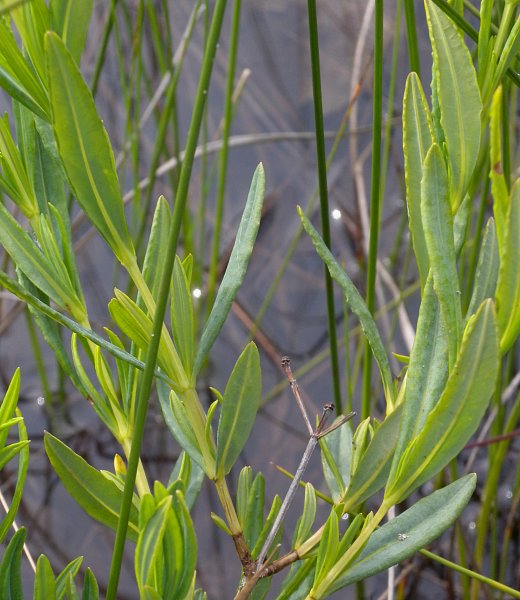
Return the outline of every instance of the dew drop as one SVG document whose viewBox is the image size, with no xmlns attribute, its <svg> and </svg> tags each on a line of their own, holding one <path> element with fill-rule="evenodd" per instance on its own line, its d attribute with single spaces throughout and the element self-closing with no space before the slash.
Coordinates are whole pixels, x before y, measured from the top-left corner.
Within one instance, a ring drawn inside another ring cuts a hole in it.
<svg viewBox="0 0 520 600">
<path fill-rule="evenodd" d="M 39 396 L 38 398 L 37 396 L 36 402 L 38 406 L 43 406 L 45 404 L 45 400 L 43 396 Z"/>
</svg>

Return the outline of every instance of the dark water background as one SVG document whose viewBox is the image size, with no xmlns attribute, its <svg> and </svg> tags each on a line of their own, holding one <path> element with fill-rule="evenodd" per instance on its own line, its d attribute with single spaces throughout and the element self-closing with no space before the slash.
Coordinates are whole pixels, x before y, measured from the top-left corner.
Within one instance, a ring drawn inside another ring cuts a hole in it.
<svg viewBox="0 0 520 600">
<path fill-rule="evenodd" d="M 102 588 L 106 586 L 114 534 L 90 520 L 66 493 L 44 457 L 42 430 L 49 429 L 97 467 L 111 469 L 117 446 L 96 419 L 86 401 L 70 386 L 64 405 L 47 398 L 41 407 L 41 386 L 28 341 L 23 313 L 3 324 L 0 340 L 0 371 L 6 381 L 17 367 L 22 365 L 22 408 L 32 442 L 30 472 L 18 521 L 28 528 L 28 544 L 34 557 L 45 551 L 56 572 L 75 556 L 84 555 L 83 568 L 91 566 Z M 326 350 L 328 345 L 322 267 L 308 240 L 302 239 L 261 324 L 262 341 L 263 395 L 270 400 L 262 409 L 249 442 L 230 480 L 233 489 L 240 467 L 247 464 L 267 475 L 266 496 L 269 504 L 276 492 L 283 496 L 289 482 L 274 469 L 272 462 L 294 472 L 306 443 L 305 428 L 285 385 L 279 394 L 271 392 L 283 379 L 278 362 L 281 355 L 291 356 L 295 370 Z M 242 13 L 237 75 L 246 67 L 251 70 L 233 125 L 233 135 L 287 132 L 312 132 L 314 126 L 305 1 L 244 0 Z M 267 177 L 266 210 L 246 281 L 238 296 L 238 305 L 251 316 L 256 314 L 298 227 L 296 204 L 306 205 L 316 185 L 315 149 L 312 139 L 253 144 L 230 149 L 225 214 L 221 246 L 223 254 L 233 241 L 253 170 L 263 160 Z M 371 25 L 361 59 L 363 83 L 349 135 L 342 141 L 329 175 L 331 209 L 341 209 L 343 218 L 332 222 L 334 252 L 344 264 L 350 276 L 362 286 L 364 275 L 359 265 L 361 230 L 359 191 L 352 174 L 357 167 L 369 195 L 372 43 Z M 319 2 L 320 36 L 326 129 L 336 132 L 353 91 L 352 70 L 366 3 L 357 0 Z M 192 514 L 199 537 L 198 583 L 213 598 L 230 598 L 240 575 L 231 542 L 210 521 L 209 510 L 220 511 L 212 486 L 205 484 Z M 407 66 L 405 39 L 402 35 L 394 113 L 395 117 L 385 197 L 380 257 L 384 260 L 392 250 L 404 207 L 402 196 L 402 158 L 399 113 Z M 92 322 L 98 327 L 110 322 L 106 306 L 115 283 L 125 286 L 103 241 L 95 237 L 79 252 L 78 261 Z M 201 381 L 201 398 L 209 400 L 208 385 L 223 389 L 237 356 L 248 339 L 247 326 L 235 311 L 230 317 L 212 353 L 212 361 Z M 143 456 L 150 479 L 167 480 L 179 450 L 162 423 L 156 403 L 152 400 Z M 97 103 L 108 130 L 116 155 L 124 144 L 124 121 L 117 62 L 111 45 L 107 64 L 101 79 Z M 180 138 L 185 139 L 200 65 L 202 26 L 199 22 L 189 49 L 178 87 Z M 211 138 L 221 120 L 227 60 L 228 18 L 217 58 L 209 96 L 208 126 Z M 333 397 L 327 356 L 299 380 L 316 412 Z M 82 66 L 85 76 L 90 79 L 107 10 L 106 2 L 97 2 Z M 439 577 L 439 571 L 430 567 L 423 569 L 412 598 L 444 598 L 446 585 Z M 133 582 L 133 547 L 128 546 L 118 598 L 138 598 Z M 190 15 L 192 0 L 170 2 L 174 29 L 180 36 Z M 393 3 L 386 2 L 385 77 L 387 86 L 394 33 Z M 145 176 L 156 133 L 152 125 L 143 130 L 141 177 Z M 196 162 L 191 190 L 191 208 L 196 211 L 200 195 L 200 163 Z M 304 477 L 325 490 L 317 454 Z M 377 598 L 386 588 L 385 576 L 367 581 L 367 598 Z M 421 7 L 417 15 L 424 33 L 420 38 L 425 66 L 429 63 L 429 46 Z M 212 233 L 215 184 L 210 191 L 205 233 Z M 288 549 L 300 501 L 287 521 L 284 548 Z M 390 349 L 403 355 L 408 352 L 398 328 Z M 45 360 L 53 387 L 58 388 L 51 351 L 46 349 Z M 155 197 L 162 192 L 171 203 L 172 195 L 166 178 L 158 178 Z M 338 330 L 340 337 L 344 323 L 340 294 L 336 298 Z M 157 67 L 151 59 L 148 74 L 155 86 L 161 80 Z M 412 323 L 416 320 L 417 298 L 406 303 Z M 472 506 L 462 517 L 471 540 Z M 334 597 L 352 599 L 354 592 L 346 589 Z M 122 189 L 127 192 L 132 183 L 122 174 Z M 128 1 L 129 12 L 134 16 L 137 2 Z M 355 337 L 349 346 L 353 355 L 359 339 Z M 13 483 L 8 479 L 4 481 L 4 492 Z M 406 250 L 400 248 L 398 266 Z M 5 302 L 3 314 L 13 305 Z M 392 295 L 385 289 L 386 302 Z"/>
</svg>

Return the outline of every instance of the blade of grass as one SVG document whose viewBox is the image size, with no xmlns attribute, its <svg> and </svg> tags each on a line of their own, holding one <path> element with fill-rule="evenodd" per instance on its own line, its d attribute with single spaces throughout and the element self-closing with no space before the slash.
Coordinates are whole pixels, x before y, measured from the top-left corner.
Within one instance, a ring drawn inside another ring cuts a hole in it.
<svg viewBox="0 0 520 600">
<path fill-rule="evenodd" d="M 146 356 L 146 365 L 141 383 L 137 405 L 135 428 L 128 465 L 123 498 L 117 530 L 106 598 L 112 600 L 116 598 L 129 516 L 147 412 L 147 404 L 151 389 L 168 296 L 175 255 L 184 211 L 186 206 L 191 172 L 212 70 L 215 55 L 226 5 L 226 0 L 217 0 L 212 17 L 207 47 L 205 51 L 187 139 L 185 155 L 181 170 L 178 191 L 175 203 L 163 270 L 162 279 L 154 318 L 152 338 Z"/>
<path fill-rule="evenodd" d="M 331 249 L 327 176 L 327 163 L 325 149 L 320 65 L 318 30 L 316 6 L 316 0 L 308 0 L 309 35 L 313 89 L 314 111 L 316 135 L 316 146 L 318 169 L 320 206 L 322 236 L 327 248 Z M 324 265 L 328 328 L 334 396 L 337 415 L 342 414 L 342 407 L 337 340 L 335 312 L 332 278 L 326 266 Z"/>
<path fill-rule="evenodd" d="M 371 187 L 370 210 L 370 233 L 367 272 L 366 302 L 370 313 L 374 314 L 375 302 L 375 291 L 378 243 L 380 223 L 381 195 L 381 183 L 380 179 L 381 169 L 382 104 L 383 32 L 383 0 L 375 0 L 374 52 L 374 72 L 373 115 L 372 144 Z M 361 420 L 367 418 L 371 411 L 371 388 L 372 354 L 368 341 L 365 341 L 365 354 L 363 370 Z"/>
<path fill-rule="evenodd" d="M 223 146 L 220 154 L 218 188 L 215 209 L 215 221 L 212 244 L 208 279 L 206 312 L 208 317 L 213 305 L 217 276 L 221 232 L 224 209 L 224 202 L 227 176 L 228 148 L 232 120 L 234 83 L 239 31 L 241 7 L 241 0 L 235 0 L 232 17 L 227 75 L 225 103 L 224 110 L 224 125 L 222 134 Z"/>
</svg>

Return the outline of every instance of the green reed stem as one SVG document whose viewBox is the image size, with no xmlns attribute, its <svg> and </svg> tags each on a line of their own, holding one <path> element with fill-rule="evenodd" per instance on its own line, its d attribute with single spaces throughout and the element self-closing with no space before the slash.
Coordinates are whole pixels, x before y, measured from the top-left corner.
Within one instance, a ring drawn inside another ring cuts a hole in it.
<svg viewBox="0 0 520 600">
<path fill-rule="evenodd" d="M 220 240 L 224 210 L 224 204 L 227 174 L 229 139 L 233 113 L 233 102 L 234 84 L 239 32 L 241 8 L 241 0 L 235 0 L 232 17 L 226 88 L 224 111 L 224 121 L 222 139 L 223 143 L 220 155 L 218 186 L 215 210 L 215 220 L 211 251 L 208 281 L 206 306 L 207 314 L 211 311 L 215 295 L 219 257 Z"/>
<path fill-rule="evenodd" d="M 95 97 L 97 92 L 101 71 L 105 61 L 108 44 L 114 23 L 115 11 L 118 0 L 111 0 L 107 20 L 103 32 L 100 44 L 100 49 L 96 61 L 91 83 L 91 89 L 93 97 Z"/>
<path fill-rule="evenodd" d="M 373 313 L 375 306 L 375 293 L 377 258 L 378 243 L 380 222 L 380 213 L 382 201 L 381 194 L 381 146 L 382 124 L 382 97 L 383 51 L 383 0 L 376 0 L 375 7 L 374 50 L 374 72 L 372 152 L 371 187 L 370 210 L 370 232 L 367 271 L 367 285 L 366 300 L 368 309 Z M 372 355 L 369 343 L 365 340 L 365 356 L 363 374 L 361 418 L 362 420 L 368 417 L 371 411 L 371 387 Z"/>
<path fill-rule="evenodd" d="M 405 18 L 407 34 L 407 40 L 409 60 L 410 67 L 410 71 L 416 72 L 420 78 L 420 57 L 417 37 L 415 13 L 414 0 L 405 0 Z"/>
<path fill-rule="evenodd" d="M 143 216 L 148 214 L 160 158 L 163 151 L 173 109 L 175 105 L 177 85 L 189 41 L 191 37 L 196 20 L 197 11 L 201 0 L 197 0 L 193 11 L 187 37 L 183 44 L 178 64 L 174 65 L 171 77 L 162 110 L 153 151 L 152 157 L 148 171 L 148 182 L 144 199 L 143 212 Z M 144 216 L 137 234 L 136 249 L 138 253 L 143 239 L 146 226 L 146 219 Z"/>
<path fill-rule="evenodd" d="M 520 591 L 509 587 L 499 582 L 489 578 L 479 573 L 463 567 L 427 550 L 424 549 L 419 552 L 425 556 L 453 570 L 470 577 L 475 580 L 482 582 L 495 589 L 505 593 L 514 598 L 520 598 Z"/>
<path fill-rule="evenodd" d="M 122 503 L 118 524 L 106 597 L 107 600 L 112 600 L 116 598 L 131 505 L 147 413 L 148 403 L 154 375 L 156 361 L 166 308 L 175 256 L 184 211 L 186 206 L 193 162 L 203 114 L 217 45 L 220 33 L 227 0 L 217 0 L 212 17 L 208 41 L 204 54 L 201 70 L 186 146 L 185 155 L 180 174 L 178 193 L 175 202 L 158 297 L 153 324 L 152 335 L 146 355 L 146 365 L 142 378 L 137 404 L 134 435 L 128 464 Z"/>
<path fill-rule="evenodd" d="M 314 109 L 316 136 L 316 145 L 318 172 L 322 236 L 327 248 L 331 248 L 327 175 L 327 164 L 325 148 L 320 65 L 318 31 L 316 7 L 316 0 L 308 0 L 309 35 L 313 91 Z M 334 297 L 332 279 L 326 266 L 324 266 L 327 307 L 327 315 L 334 398 L 337 414 L 342 414 L 342 404 L 335 314 Z"/>
</svg>

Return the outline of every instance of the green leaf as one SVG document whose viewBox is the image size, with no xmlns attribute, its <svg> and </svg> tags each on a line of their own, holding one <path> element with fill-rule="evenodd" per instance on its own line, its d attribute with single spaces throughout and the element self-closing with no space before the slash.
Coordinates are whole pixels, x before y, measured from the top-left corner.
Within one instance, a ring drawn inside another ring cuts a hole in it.
<svg viewBox="0 0 520 600">
<path fill-rule="evenodd" d="M 429 263 L 421 216 L 421 188 L 422 166 L 428 150 L 435 141 L 431 116 L 419 77 L 416 73 L 410 73 L 407 78 L 403 102 L 403 141 L 404 163 L 406 190 L 409 224 L 414 251 L 421 281 L 421 287 L 424 288 L 429 270 Z"/>
<path fill-rule="evenodd" d="M 70 574 L 69 574 L 66 580 L 66 594 L 67 600 L 80 600 L 79 594 L 72 575 Z"/>
<path fill-rule="evenodd" d="M 94 519 L 116 530 L 122 498 L 122 491 L 115 485 L 59 440 L 50 434 L 45 432 L 44 442 L 48 457 L 66 489 L 81 507 Z M 135 505 L 131 507 L 129 523 L 128 536 L 133 541 L 137 540 L 138 529 L 137 525 L 138 517 Z"/>
<path fill-rule="evenodd" d="M 0 203 L 0 242 L 12 258 L 14 262 L 33 283 L 60 306 L 81 319 L 84 315 L 84 309 L 69 281 L 65 281 L 61 278 L 54 265 L 37 247 L 35 243 L 10 214 L 4 206 Z"/>
<path fill-rule="evenodd" d="M 484 300 L 495 296 L 497 284 L 499 268 L 499 257 L 495 224 L 494 220 L 490 218 L 486 225 L 479 254 L 478 262 L 473 285 L 473 290 L 470 303 L 467 312 L 466 319 L 473 315 Z"/>
<path fill-rule="evenodd" d="M 282 503 L 281 498 L 277 495 L 275 495 L 268 515 L 260 533 L 257 538 L 254 546 L 251 551 L 252 558 L 257 558 L 262 548 L 264 543 L 273 526 L 275 520 L 280 510 Z M 276 537 L 272 545 L 278 543 Z M 268 554 L 272 550 L 268 549 Z"/>
<path fill-rule="evenodd" d="M 324 476 L 334 502 L 337 502 L 343 495 L 350 482 L 351 461 L 352 447 L 352 432 L 350 426 L 346 424 L 339 427 L 319 440 L 321 451 L 321 459 Z M 336 421 L 340 420 L 343 417 L 338 417 Z"/>
<path fill-rule="evenodd" d="M 0 450 L 0 470 L 11 460 L 24 448 L 30 443 L 27 439 L 22 441 L 13 443 L 5 447 Z"/>
<path fill-rule="evenodd" d="M 480 116 L 482 111 L 482 104 L 475 71 L 469 51 L 457 29 L 450 19 L 433 3 L 425 1 L 425 7 L 433 54 L 433 59 L 438 79 L 438 97 L 441 115 L 441 122 L 446 142 L 450 176 L 450 203 L 453 209 L 457 208 L 464 197 L 478 157 L 481 132 Z"/>
<path fill-rule="evenodd" d="M 19 49 L 15 38 L 5 20 L 0 20 L 0 85 L 5 89 L 7 93 L 37 115 L 46 121 L 50 121 L 50 107 L 46 89 Z"/>
<path fill-rule="evenodd" d="M 29 220 L 35 217 L 38 212 L 38 205 L 32 183 L 29 177 L 19 151 L 11 135 L 7 113 L 4 118 L 0 118 L 0 164 L 2 168 L 1 180 L 5 189 L 15 203 Z"/>
<path fill-rule="evenodd" d="M 382 571 L 414 554 L 418 550 L 426 546 L 440 535 L 456 520 L 469 500 L 475 488 L 476 482 L 476 474 L 470 474 L 420 500 L 402 514 L 386 523 L 372 534 L 366 546 L 328 591 L 331 593 Z"/>
<path fill-rule="evenodd" d="M 297 550 L 301 545 L 310 535 L 316 515 L 316 495 L 315 490 L 311 483 L 306 483 L 305 487 L 304 508 L 298 524 L 293 543 L 293 547 Z"/>
<path fill-rule="evenodd" d="M 311 558 L 293 563 L 290 570 L 283 583 L 281 591 L 275 600 L 305 600 L 312 586 L 314 578 L 314 570 L 316 562 L 315 558 Z"/>
<path fill-rule="evenodd" d="M 510 349 L 515 342 L 520 332 L 520 273 L 519 269 L 520 257 L 520 179 L 517 179 L 511 191 L 511 197 L 505 225 L 505 235 L 501 254 L 496 296 L 500 337 L 500 347 L 502 354 Z"/>
<path fill-rule="evenodd" d="M 135 254 L 127 226 L 121 194 L 112 150 L 107 133 L 99 117 L 90 91 L 73 59 L 62 40 L 55 33 L 49 32 L 45 36 L 48 73 L 54 129 L 59 151 L 73 192 L 84 211 L 120 261 L 125 266 L 135 263 Z"/>
<path fill-rule="evenodd" d="M 0 597 L 4 600 L 21 600 L 23 596 L 21 573 L 21 560 L 23 547 L 25 540 L 26 532 L 24 528 L 20 528 L 13 536 L 6 549 L 0 564 Z"/>
<path fill-rule="evenodd" d="M 56 579 L 56 600 L 60 600 L 64 598 L 67 592 L 67 582 L 72 575 L 73 579 L 78 573 L 80 568 L 83 561 L 83 557 L 78 557 L 69 562 Z"/>
<path fill-rule="evenodd" d="M 144 280 L 148 286 L 154 300 L 157 300 L 160 287 L 162 272 L 162 265 L 165 258 L 164 255 L 169 233 L 171 218 L 171 212 L 167 201 L 164 196 L 160 196 L 157 202 L 150 231 L 150 235 L 145 255 L 142 272 Z M 142 298 L 139 305 L 142 309 Z"/>
<path fill-rule="evenodd" d="M 359 505 L 378 491 L 385 485 L 387 479 L 400 426 L 402 407 L 402 403 L 391 413 L 385 419 L 374 435 L 352 476 L 349 488 L 342 500 L 347 511 Z"/>
<path fill-rule="evenodd" d="M 0 424 L 4 424 L 11 420 L 16 410 L 19 396 L 20 386 L 20 370 L 18 367 L 14 373 L 9 384 L 9 386 L 0 405 Z M 2 431 L 0 434 L 0 447 L 6 443 L 8 431 Z"/>
<path fill-rule="evenodd" d="M 204 471 L 198 464 L 193 461 L 187 453 L 183 451 L 178 458 L 170 476 L 168 484 L 168 489 L 178 479 L 182 480 L 184 487 L 184 499 L 189 510 L 191 510 L 198 496 L 204 481 Z"/>
<path fill-rule="evenodd" d="M 327 574 L 334 563 L 337 556 L 337 552 L 339 543 L 339 531 L 338 518 L 335 510 L 332 509 L 325 525 L 319 546 L 315 573 L 313 589 L 318 585 Z M 312 589 L 310 595 L 312 596 Z"/>
<path fill-rule="evenodd" d="M 502 87 L 499 87 L 493 95 L 490 111 L 490 160 L 491 164 L 490 173 L 491 186 L 493 199 L 493 212 L 496 224 L 499 248 L 501 253 L 505 234 L 507 215 L 509 204 L 509 192 L 503 169 L 502 142 L 502 129 L 503 125 L 502 116 L 502 110 L 503 96 Z"/>
<path fill-rule="evenodd" d="M 50 12 L 52 29 L 62 38 L 75 61 L 79 64 L 81 55 L 83 50 L 91 17 L 93 0 L 50 0 Z"/>
<path fill-rule="evenodd" d="M 204 468 L 204 460 L 187 412 L 183 403 L 177 394 L 162 382 L 157 382 L 158 396 L 165 422 L 170 431 L 182 448 L 190 457 L 195 462 L 202 468 Z"/>
<path fill-rule="evenodd" d="M 418 433 L 423 427 L 426 419 L 438 400 L 445 386 L 448 374 L 446 333 L 440 315 L 438 302 L 433 290 L 432 280 L 430 276 L 425 286 L 419 314 L 415 337 L 406 378 L 401 422 L 398 439 L 393 457 L 391 471 L 389 479 L 392 479 L 400 459 L 408 444 Z"/>
<path fill-rule="evenodd" d="M 476 430 L 486 410 L 495 385 L 499 363 L 499 354 L 495 313 L 492 301 L 486 300 L 475 315 L 469 320 L 464 333 L 459 357 L 449 377 L 445 388 L 439 400 L 428 416 L 423 427 L 411 442 L 402 456 L 393 481 L 389 482 L 385 497 L 394 503 L 398 503 L 408 496 L 412 491 L 435 475 L 459 453 Z"/>
<path fill-rule="evenodd" d="M 36 565 L 36 569 L 34 585 L 34 600 L 54 600 L 56 596 L 55 578 L 48 558 L 43 554 L 39 556 Z"/>
<path fill-rule="evenodd" d="M 22 42 L 24 50 L 24 55 L 29 57 L 33 67 L 42 82 L 46 82 L 44 61 L 43 38 L 50 25 L 50 17 L 48 8 L 44 0 L 32 0 L 28 3 L 24 2 L 14 8 L 10 12 L 10 16 L 15 25 Z"/>
<path fill-rule="evenodd" d="M 457 271 L 453 232 L 453 221 L 449 201 L 447 175 L 442 154 L 438 145 L 434 143 L 426 156 L 421 187 L 421 205 L 424 231 L 428 250 L 431 271 L 433 276 L 433 286 L 439 301 L 440 309 L 448 342 L 449 363 L 451 369 L 456 359 L 462 331 L 462 320 L 460 302 L 460 285 Z"/>
<path fill-rule="evenodd" d="M 210 516 L 215 525 L 230 537 L 234 536 L 224 520 L 214 512 L 210 512 Z"/>
<path fill-rule="evenodd" d="M 246 518 L 247 506 L 251 487 L 253 480 L 252 468 L 249 466 L 244 466 L 240 472 L 238 481 L 236 499 L 236 510 L 238 518 L 242 526 L 245 522 Z"/>
<path fill-rule="evenodd" d="M 255 344 L 251 341 L 246 347 L 238 359 L 228 381 L 224 394 L 217 435 L 217 451 L 216 460 L 218 477 L 228 474 L 246 443 L 255 420 L 261 397 L 261 374 L 259 353 Z"/>
<path fill-rule="evenodd" d="M 180 358 L 186 372 L 191 374 L 193 367 L 193 363 L 195 355 L 195 324 L 191 293 L 190 290 L 188 280 L 181 262 L 178 256 L 176 255 L 172 279 L 171 304 L 171 327 L 175 345 L 179 352 Z"/>
<path fill-rule="evenodd" d="M 263 516 L 265 497 L 265 479 L 260 472 L 254 479 L 249 492 L 248 497 L 245 519 L 243 524 L 244 535 L 248 548 L 254 548 L 261 532 L 263 524 Z"/>
<path fill-rule="evenodd" d="M 129 337 L 140 349 L 146 350 L 149 345 L 152 333 L 152 321 L 131 298 L 119 290 L 114 290 L 116 298 L 111 300 L 108 306 L 111 316 L 123 333 Z M 183 389 L 189 386 L 179 355 L 165 326 L 162 327 L 161 340 L 159 347 L 157 363 L 164 372 Z"/>
<path fill-rule="evenodd" d="M 165 538 L 171 530 L 172 517 L 174 514 L 178 522 L 182 544 L 176 548 L 176 557 L 175 562 L 177 566 L 175 570 L 175 594 L 169 596 L 167 600 L 175 600 L 178 598 L 185 598 L 192 586 L 194 579 L 197 560 L 197 539 L 191 518 L 182 493 L 178 489 L 173 497 L 173 509 L 170 513 L 169 526 Z"/>
<path fill-rule="evenodd" d="M 82 600 L 99 600 L 99 588 L 95 577 L 93 573 L 90 568 L 87 568 L 84 579 L 83 585 L 82 596 Z"/>
<path fill-rule="evenodd" d="M 259 227 L 265 189 L 265 175 L 263 165 L 259 164 L 254 172 L 247 200 L 227 267 L 221 283 L 212 309 L 204 328 L 198 348 L 193 369 L 192 380 L 196 377 L 205 359 L 208 355 L 226 319 L 238 290 L 243 282 Z"/>
<path fill-rule="evenodd" d="M 17 475 L 15 490 L 8 510 L 0 525 L 0 541 L 2 541 L 9 530 L 17 514 L 23 495 L 24 486 L 26 479 L 29 461 L 29 447 L 28 442 L 20 451 L 18 460 Z M 21 442 L 27 442 L 27 431 L 23 420 L 18 421 L 18 437 Z M 21 416 L 19 409 L 16 409 L 16 414 Z"/>
<path fill-rule="evenodd" d="M 347 304 L 359 320 L 365 336 L 369 343 L 373 354 L 379 367 L 387 403 L 392 407 L 394 400 L 394 387 L 388 358 L 374 320 L 364 301 L 351 280 L 337 262 L 323 241 L 302 210 L 298 206 L 298 212 L 304 228 L 310 237 L 318 254 L 327 267 L 331 276 L 340 286 L 343 290 Z"/>
<path fill-rule="evenodd" d="M 171 509 L 171 504 L 172 498 L 169 496 L 159 503 L 151 517 L 148 519 L 143 529 L 140 531 L 135 553 L 135 565 L 137 585 L 141 591 L 146 584 L 152 584 L 153 574 L 157 561 L 162 558 L 162 544 L 164 533 L 166 529 L 168 514 Z"/>
</svg>

